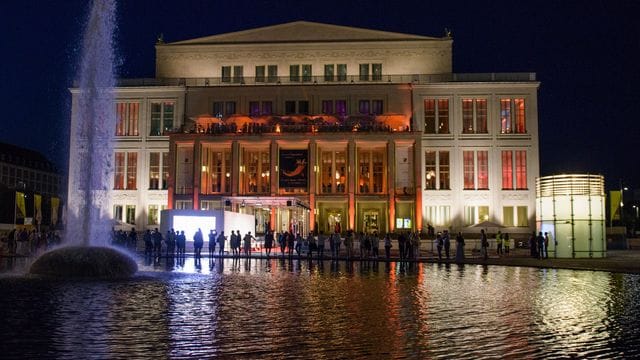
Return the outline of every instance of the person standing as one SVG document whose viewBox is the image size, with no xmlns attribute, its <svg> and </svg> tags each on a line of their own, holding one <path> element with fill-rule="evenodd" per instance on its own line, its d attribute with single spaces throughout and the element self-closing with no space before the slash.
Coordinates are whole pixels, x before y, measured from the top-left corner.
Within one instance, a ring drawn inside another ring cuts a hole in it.
<svg viewBox="0 0 640 360">
<path fill-rule="evenodd" d="M 136 251 L 137 245 L 137 233 L 134 227 L 133 226 L 128 236 L 128 244 L 129 248 L 133 251 Z"/>
<path fill-rule="evenodd" d="M 153 249 L 153 243 L 151 233 L 149 229 L 147 229 L 143 235 L 143 239 L 145 247 L 145 253 L 144 251 L 145 258 L 150 258 L 152 257 Z"/>
<path fill-rule="evenodd" d="M 203 247 L 204 243 L 203 235 L 201 230 L 199 227 L 198 229 L 194 235 L 193 240 L 194 238 L 194 255 L 197 259 L 201 257 L 201 251 Z"/>
<path fill-rule="evenodd" d="M 172 228 L 172 229 L 167 231 L 166 244 L 167 244 L 166 255 L 168 258 L 172 258 L 175 256 L 176 240 L 176 235 L 174 229 Z"/>
<path fill-rule="evenodd" d="M 346 235 L 345 238 L 345 247 L 347 255 L 347 260 L 351 260 L 353 248 L 353 232 L 352 230 L 348 230 Z"/>
<path fill-rule="evenodd" d="M 390 259 L 390 250 L 392 246 L 391 241 L 390 234 L 388 233 L 386 233 L 384 238 L 385 256 L 387 261 L 391 260 Z"/>
<path fill-rule="evenodd" d="M 341 233 L 337 232 L 333 234 L 333 240 L 335 256 L 333 257 L 336 259 L 338 258 L 340 254 L 341 238 L 340 234 Z"/>
<path fill-rule="evenodd" d="M 502 236 L 502 241 L 504 249 L 504 253 L 505 255 L 509 255 L 510 249 L 510 239 L 508 233 L 504 233 Z"/>
<path fill-rule="evenodd" d="M 441 260 L 442 258 L 442 251 L 444 243 L 443 237 L 441 233 L 439 231 L 436 236 L 436 244 L 437 248 L 438 260 Z"/>
<path fill-rule="evenodd" d="M 251 231 L 249 231 L 244 237 L 244 252 L 245 256 L 250 257 L 251 257 L 252 248 L 251 244 L 253 239 L 254 240 L 256 239 L 251 235 Z"/>
<path fill-rule="evenodd" d="M 482 229 L 481 232 L 481 253 L 483 257 L 484 261 L 488 259 L 488 248 L 489 244 L 488 243 L 487 236 L 485 233 L 484 229 Z"/>
<path fill-rule="evenodd" d="M 212 229 L 211 229 L 209 234 L 208 235 L 208 241 L 209 257 L 210 259 L 214 257 L 217 237 L 216 231 Z"/>
<path fill-rule="evenodd" d="M 325 241 L 324 231 L 321 230 L 319 233 L 318 238 L 317 244 L 318 252 L 318 259 L 323 259 L 324 255 Z"/>
<path fill-rule="evenodd" d="M 267 257 L 270 257 L 271 250 L 273 246 L 274 238 L 273 232 L 271 230 L 267 230 L 267 232 L 265 235 L 265 245 L 266 253 Z"/>
<path fill-rule="evenodd" d="M 405 259 L 405 254 L 406 256 L 405 249 L 405 244 L 407 240 L 404 234 L 404 232 L 400 232 L 399 237 L 398 235 L 398 240 L 399 256 L 401 261 Z"/>
<path fill-rule="evenodd" d="M 185 257 L 186 249 L 186 235 L 184 234 L 184 230 L 181 230 L 179 234 L 176 238 L 178 251 L 178 256 L 183 257 Z"/>
<path fill-rule="evenodd" d="M 501 230 L 500 232 L 499 229 L 496 235 L 496 253 L 499 255 L 503 254 L 502 253 L 502 246 L 503 246 Z"/>
<path fill-rule="evenodd" d="M 218 236 L 217 240 L 218 244 L 218 251 L 219 257 L 223 257 L 226 239 L 224 235 L 224 231 L 221 231 L 221 232 Z"/>
<path fill-rule="evenodd" d="M 545 232 L 544 235 L 544 258 L 548 258 L 548 253 L 549 237 L 547 232 Z"/>
<path fill-rule="evenodd" d="M 543 234 L 542 236 L 542 232 L 539 232 L 537 237 L 536 238 L 538 249 L 538 259 L 543 259 L 544 257 L 544 253 L 545 249 L 544 248 L 544 244 L 545 240 Z"/>
<path fill-rule="evenodd" d="M 162 256 L 162 236 L 157 227 L 154 232 L 151 235 L 153 240 L 153 244 L 155 255 L 158 259 Z"/>
<path fill-rule="evenodd" d="M 280 248 L 283 259 L 285 255 L 286 241 L 286 232 L 283 232 L 278 235 L 278 241 Z"/>
<path fill-rule="evenodd" d="M 449 260 L 450 256 L 450 236 L 448 230 L 444 230 L 443 238 L 443 242 L 445 251 L 446 259 Z"/>
<path fill-rule="evenodd" d="M 293 233 L 291 232 L 287 232 L 287 238 L 286 236 L 287 242 L 287 249 L 289 258 L 291 258 L 293 254 L 293 250 L 295 246 L 295 237 Z"/>
<path fill-rule="evenodd" d="M 464 247 L 465 243 L 462 235 L 460 231 L 456 237 L 456 254 L 455 261 L 459 263 L 463 261 L 464 259 Z"/>
<path fill-rule="evenodd" d="M 379 237 L 377 231 L 374 231 L 374 232 L 371 237 L 372 256 L 377 260 L 379 256 Z"/>
</svg>

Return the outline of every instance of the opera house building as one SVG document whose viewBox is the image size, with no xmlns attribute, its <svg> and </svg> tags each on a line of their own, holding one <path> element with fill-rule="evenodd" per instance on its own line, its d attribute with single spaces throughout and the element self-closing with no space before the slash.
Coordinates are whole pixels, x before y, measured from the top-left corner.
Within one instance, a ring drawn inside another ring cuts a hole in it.
<svg viewBox="0 0 640 360">
<path fill-rule="evenodd" d="M 383 233 L 406 230 L 426 231 L 428 227 L 463 232 L 484 221 L 498 224 L 511 234 L 529 234 L 535 227 L 535 180 L 539 175 L 537 95 L 539 85 L 534 73 L 454 73 L 452 67 L 452 36 L 430 37 L 301 21 L 169 43 L 159 40 L 156 46 L 156 77 L 151 79 L 119 79 L 116 94 L 117 125 L 114 143 L 115 172 L 109 192 L 111 215 L 122 227 L 140 229 L 159 227 L 162 210 L 225 211 L 255 216 L 255 233 L 262 234 L 267 228 L 300 232 L 348 230 Z"/>
</svg>

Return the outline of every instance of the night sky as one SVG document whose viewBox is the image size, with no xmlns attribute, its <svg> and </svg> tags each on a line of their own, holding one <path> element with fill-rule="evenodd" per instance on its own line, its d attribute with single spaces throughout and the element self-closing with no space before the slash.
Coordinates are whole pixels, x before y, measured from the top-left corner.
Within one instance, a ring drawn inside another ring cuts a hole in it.
<svg viewBox="0 0 640 360">
<path fill-rule="evenodd" d="M 572 172 L 603 173 L 608 188 L 618 188 L 620 183 L 636 189 L 640 188 L 640 167 L 638 159 L 638 145 L 640 138 L 640 104 L 639 100 L 640 68 L 640 1 L 557 1 L 524 3 L 517 1 L 403 1 L 375 0 L 305 2 L 288 0 L 266 1 L 206 1 L 202 0 L 158 1 L 129 0 L 118 3 L 117 53 L 120 60 L 118 71 L 120 78 L 154 77 L 155 65 L 154 43 L 159 33 L 169 42 L 294 21 L 303 20 L 429 36 L 443 36 L 445 27 L 452 30 L 454 42 L 454 72 L 536 72 L 541 85 L 539 91 L 540 163 L 542 175 Z M 90 2 L 74 0 L 0 1 L 0 51 L 2 58 L 0 69 L 0 92 L 5 102 L 0 140 L 43 152 L 62 169 L 66 168 L 71 96 L 68 91 L 76 74 L 83 28 Z"/>
</svg>

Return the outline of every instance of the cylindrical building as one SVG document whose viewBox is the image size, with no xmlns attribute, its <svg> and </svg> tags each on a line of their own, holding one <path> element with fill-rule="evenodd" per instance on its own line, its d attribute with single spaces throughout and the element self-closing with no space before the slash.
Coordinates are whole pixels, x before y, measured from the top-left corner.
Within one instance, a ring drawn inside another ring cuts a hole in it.
<svg viewBox="0 0 640 360">
<path fill-rule="evenodd" d="M 606 257 L 605 222 L 605 205 L 604 178 L 600 175 L 578 174 L 539 177 L 536 182 L 536 221 L 538 231 L 549 233 L 549 256 L 559 258 Z"/>
</svg>

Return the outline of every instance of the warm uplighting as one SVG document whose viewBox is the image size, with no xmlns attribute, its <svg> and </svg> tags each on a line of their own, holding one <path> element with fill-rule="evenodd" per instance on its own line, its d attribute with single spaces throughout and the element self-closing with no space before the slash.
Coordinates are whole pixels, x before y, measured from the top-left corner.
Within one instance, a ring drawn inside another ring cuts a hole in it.
<svg viewBox="0 0 640 360">
<path fill-rule="evenodd" d="M 277 133 L 281 133 L 281 131 L 280 124 L 276 124 L 275 128 L 275 132 Z"/>
</svg>

